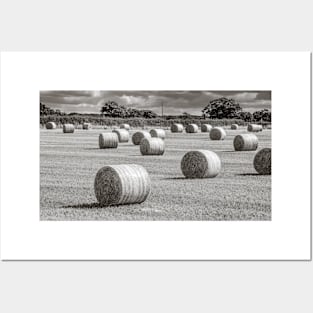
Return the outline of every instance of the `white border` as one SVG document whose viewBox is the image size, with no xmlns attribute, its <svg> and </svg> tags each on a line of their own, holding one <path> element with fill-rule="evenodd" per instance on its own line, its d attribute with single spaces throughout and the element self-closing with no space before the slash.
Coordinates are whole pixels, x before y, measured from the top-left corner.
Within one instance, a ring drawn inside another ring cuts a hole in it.
<svg viewBox="0 0 313 313">
<path fill-rule="evenodd" d="M 70 52 L 66 53 L 30 52 L 6 52 L 1 54 L 1 259 L 8 259 L 163 259 L 243 259 L 260 260 L 269 259 L 310 260 L 310 52 L 271 53 L 247 53 L 166 52 L 162 53 L 150 52 Z M 273 131 L 272 222 L 39 222 L 39 139 L 38 114 L 39 90 L 59 90 L 65 90 L 193 90 L 272 90 Z"/>
</svg>

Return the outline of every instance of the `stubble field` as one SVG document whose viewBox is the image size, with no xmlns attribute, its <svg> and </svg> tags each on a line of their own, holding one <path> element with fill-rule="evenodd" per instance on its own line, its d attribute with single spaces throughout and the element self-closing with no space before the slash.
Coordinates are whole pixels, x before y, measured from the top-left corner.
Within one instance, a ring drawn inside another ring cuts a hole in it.
<svg viewBox="0 0 313 313">
<path fill-rule="evenodd" d="M 72 220 L 271 220 L 271 175 L 258 175 L 253 166 L 253 159 L 256 151 L 235 152 L 233 148 L 233 139 L 235 135 L 247 132 L 245 128 L 230 130 L 228 126 L 226 139 L 222 141 L 210 141 L 208 133 L 201 133 L 191 134 L 166 132 L 166 150 L 163 156 L 141 156 L 139 146 L 132 145 L 131 139 L 128 143 L 120 143 L 117 149 L 98 149 L 98 134 L 105 131 L 100 129 L 82 130 L 77 130 L 72 134 L 63 134 L 61 129 L 50 130 L 40 129 L 40 220 Z M 102 166 L 116 164 L 139 164 L 144 166 L 150 175 L 151 183 L 151 193 L 144 203 L 138 204 L 104 207 L 99 206 L 95 198 L 93 186 L 95 175 Z M 180 161 L 186 152 L 199 149 L 207 149 L 216 152 L 222 160 L 222 171 L 217 177 L 210 179 L 185 179 L 180 168 Z M 264 130 L 256 134 L 259 140 L 259 146 L 257 151 L 266 147 L 271 147 L 271 130 Z"/>
</svg>

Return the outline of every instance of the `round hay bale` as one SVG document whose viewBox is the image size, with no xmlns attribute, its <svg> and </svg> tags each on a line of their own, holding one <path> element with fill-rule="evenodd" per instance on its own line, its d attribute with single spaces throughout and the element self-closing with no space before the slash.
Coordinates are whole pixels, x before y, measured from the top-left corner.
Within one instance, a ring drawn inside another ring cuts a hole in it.
<svg viewBox="0 0 313 313">
<path fill-rule="evenodd" d="M 126 123 L 120 125 L 121 130 L 122 129 L 130 130 L 130 125 L 128 124 L 124 124 Z"/>
<path fill-rule="evenodd" d="M 118 138 L 118 141 L 121 143 L 130 141 L 129 140 L 129 132 L 125 129 L 116 129 L 112 131 L 112 132 L 117 134 Z"/>
<path fill-rule="evenodd" d="M 56 127 L 57 127 L 55 122 L 47 122 L 45 126 L 46 126 L 46 129 L 56 129 Z"/>
<path fill-rule="evenodd" d="M 140 151 L 142 155 L 163 155 L 165 150 L 165 146 L 164 141 L 160 138 L 143 138 L 140 143 Z"/>
<path fill-rule="evenodd" d="M 172 123 L 170 130 L 171 128 L 171 132 L 176 133 L 183 132 L 184 127 L 183 126 L 182 124 L 174 123 L 173 125 Z"/>
<path fill-rule="evenodd" d="M 150 130 L 150 134 L 152 138 L 153 137 L 160 138 L 164 140 L 166 136 L 165 131 L 162 129 L 154 129 Z"/>
<path fill-rule="evenodd" d="M 199 128 L 198 129 L 198 125 L 194 124 L 189 124 L 188 126 L 187 124 L 185 131 L 186 129 L 186 133 L 197 133 Z"/>
<path fill-rule="evenodd" d="M 257 149 L 258 145 L 258 139 L 256 135 L 252 134 L 241 134 L 234 137 L 233 144 L 235 151 L 253 151 Z"/>
<path fill-rule="evenodd" d="M 247 131 L 252 132 L 257 132 L 262 131 L 263 127 L 262 129 L 262 125 L 253 124 L 249 124 L 247 127 Z"/>
<path fill-rule="evenodd" d="M 231 129 L 233 130 L 237 130 L 239 127 L 239 125 L 237 124 L 231 124 Z"/>
<path fill-rule="evenodd" d="M 187 152 L 184 156 L 181 161 L 181 168 L 182 172 L 186 178 L 212 178 L 218 175 L 221 169 L 221 163 L 220 159 L 217 154 L 211 151 L 207 150 L 199 150 Z"/>
<path fill-rule="evenodd" d="M 151 138 L 151 136 L 149 132 L 145 131 L 137 131 L 139 132 L 135 132 L 132 136 L 132 141 L 134 145 L 139 145 L 142 139 L 145 138 Z"/>
<path fill-rule="evenodd" d="M 201 124 L 201 132 L 210 132 L 212 128 L 213 127 L 209 124 Z"/>
<path fill-rule="evenodd" d="M 83 129 L 86 130 L 90 129 L 91 127 L 91 123 L 83 123 Z"/>
<path fill-rule="evenodd" d="M 74 133 L 74 125 L 72 124 L 64 124 L 63 127 L 63 133 Z"/>
<path fill-rule="evenodd" d="M 108 133 L 101 133 L 99 136 L 99 147 L 100 149 L 113 148 L 117 148 L 118 144 L 118 136 L 117 134 L 112 132 L 113 133 L 106 132 Z"/>
<path fill-rule="evenodd" d="M 97 172 L 94 183 L 94 188 L 96 197 L 99 203 L 104 206 L 126 204 L 141 203 L 145 201 L 150 193 L 151 185 L 149 176 L 145 168 L 136 164 L 124 164 L 120 165 L 104 166 Z"/>
<path fill-rule="evenodd" d="M 254 158 L 253 164 L 255 169 L 259 174 L 264 175 L 270 175 L 271 173 L 271 148 L 264 148 L 257 152 L 257 153 Z"/>
<path fill-rule="evenodd" d="M 213 140 L 224 140 L 226 136 L 226 134 L 225 130 L 221 127 L 214 127 L 210 132 L 210 139 Z"/>
</svg>

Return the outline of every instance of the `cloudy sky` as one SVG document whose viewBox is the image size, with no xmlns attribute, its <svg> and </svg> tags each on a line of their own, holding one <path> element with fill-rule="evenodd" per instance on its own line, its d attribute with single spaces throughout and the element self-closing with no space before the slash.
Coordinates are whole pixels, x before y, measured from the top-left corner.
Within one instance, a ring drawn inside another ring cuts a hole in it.
<svg viewBox="0 0 313 313">
<path fill-rule="evenodd" d="M 114 101 L 125 106 L 140 109 L 149 109 L 161 115 L 161 107 L 162 101 L 164 106 L 164 115 L 179 114 L 186 112 L 191 114 L 200 115 L 203 108 L 212 100 L 224 96 L 237 100 L 245 111 L 253 112 L 264 108 L 271 109 L 271 91 L 40 91 L 40 102 L 54 109 L 59 109 L 67 113 L 73 112 L 86 113 L 99 113 L 102 105 L 109 100 Z"/>
</svg>

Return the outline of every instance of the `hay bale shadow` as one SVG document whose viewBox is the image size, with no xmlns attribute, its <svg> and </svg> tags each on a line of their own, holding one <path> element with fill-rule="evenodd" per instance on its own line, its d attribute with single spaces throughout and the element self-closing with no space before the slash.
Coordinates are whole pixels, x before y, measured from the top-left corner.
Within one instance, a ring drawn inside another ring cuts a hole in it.
<svg viewBox="0 0 313 313">
<path fill-rule="evenodd" d="M 63 206 L 62 208 L 69 208 L 80 209 L 84 209 L 89 208 L 87 209 L 100 208 L 104 207 L 102 206 L 97 202 L 93 202 L 95 203 L 84 203 L 72 205 Z"/>
<path fill-rule="evenodd" d="M 269 175 L 264 175 L 256 173 L 242 173 L 240 174 L 236 174 L 236 176 L 271 176 Z"/>
<path fill-rule="evenodd" d="M 182 176 L 180 177 L 168 177 L 161 180 L 187 180 L 187 178 Z"/>
<path fill-rule="evenodd" d="M 113 204 L 105 206 L 106 205 L 101 205 L 100 203 L 96 202 L 92 203 L 82 203 L 80 204 L 63 206 L 62 208 L 80 209 L 108 209 L 114 207 L 122 207 L 126 205 L 134 205 L 138 203 L 130 204 Z"/>
</svg>

